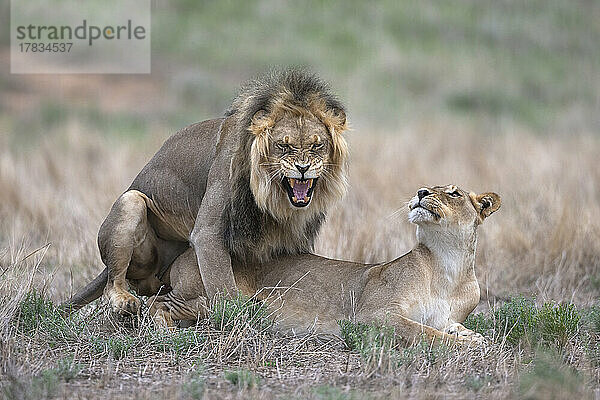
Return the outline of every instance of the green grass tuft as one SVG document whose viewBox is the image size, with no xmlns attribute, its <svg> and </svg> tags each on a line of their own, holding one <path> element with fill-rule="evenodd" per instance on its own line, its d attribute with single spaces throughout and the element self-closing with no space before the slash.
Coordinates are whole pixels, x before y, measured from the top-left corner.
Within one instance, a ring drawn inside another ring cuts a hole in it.
<svg viewBox="0 0 600 400">
<path fill-rule="evenodd" d="M 338 321 L 341 329 L 341 336 L 345 343 L 347 348 L 360 354 L 367 361 L 374 361 L 378 365 L 385 363 L 391 366 L 408 365 L 413 363 L 417 360 L 423 360 L 432 365 L 445 358 L 450 354 L 450 348 L 444 345 L 440 344 L 433 345 L 424 339 L 412 346 L 408 347 L 402 347 L 401 338 L 396 335 L 393 328 L 382 325 L 376 325 L 359 323 L 355 323 L 346 320 Z"/>
<path fill-rule="evenodd" d="M 466 377 L 465 380 L 465 386 L 471 390 L 475 392 L 479 392 L 491 383 L 491 378 L 487 376 L 483 375 L 474 374 Z"/>
<path fill-rule="evenodd" d="M 595 305 L 584 311 L 583 322 L 584 327 L 591 331 L 597 335 L 600 335 L 600 305 Z"/>
<path fill-rule="evenodd" d="M 74 362 L 73 357 L 72 357 L 62 359 L 57 362 L 57 367 L 53 369 L 53 370 L 59 378 L 66 382 L 72 381 L 84 368 L 79 364 Z"/>
<path fill-rule="evenodd" d="M 58 361 L 55 368 L 45 369 L 35 376 L 20 382 L 16 381 L 9 382 L 9 384 L 4 386 L 0 392 L 6 399 L 16 399 L 23 398 L 40 399 L 53 398 L 58 396 L 61 382 L 70 382 L 82 371 L 83 367 L 78 364 L 73 362 L 73 358 L 66 358 Z"/>
<path fill-rule="evenodd" d="M 545 303 L 540 310 L 537 316 L 537 326 L 541 340 L 547 343 L 555 344 L 558 348 L 562 349 L 567 343 L 571 339 L 576 335 L 579 330 L 581 317 L 580 313 L 573 304 L 563 304 Z"/>
<path fill-rule="evenodd" d="M 495 334 L 500 338 L 505 338 L 506 342 L 514 346 L 525 342 L 531 345 L 538 345 L 555 346 L 561 349 L 579 332 L 583 315 L 573 304 L 558 304 L 551 302 L 546 303 L 540 307 L 536 306 L 533 299 L 528 299 L 522 296 L 518 296 L 496 308 L 490 313 L 479 313 L 468 316 L 463 325 L 468 328 L 487 336 Z M 589 312 L 587 318 L 594 319 Z M 594 322 L 588 322 L 593 326 Z"/>
<path fill-rule="evenodd" d="M 77 338 L 83 331 L 85 327 L 84 323 L 77 314 L 67 317 L 65 317 L 60 309 L 54 305 L 54 303 L 36 291 L 32 290 L 26 294 L 20 303 L 18 309 L 13 318 L 13 323 L 19 331 L 27 335 L 37 335 L 43 337 L 47 340 L 50 347 L 54 347 L 65 340 Z"/>
<path fill-rule="evenodd" d="M 519 397 L 525 399 L 558 399 L 587 397 L 583 377 L 563 362 L 559 354 L 553 351 L 538 350 L 533 361 L 533 368 L 525 372 L 520 376 L 518 385 Z"/>
<path fill-rule="evenodd" d="M 62 318 L 60 314 L 52 302 L 36 291 L 33 290 L 28 292 L 20 303 L 19 308 L 14 320 L 17 326 L 20 331 L 27 334 L 32 333 L 39 329 L 43 329 L 49 325 L 59 325 L 59 322 Z"/>
<path fill-rule="evenodd" d="M 337 321 L 341 329 L 341 336 L 348 349 L 359 352 L 362 356 L 367 356 L 374 353 L 387 352 L 396 346 L 396 337 L 393 329 L 382 325 L 375 325 L 359 323 L 354 323 L 347 320 Z"/>
<path fill-rule="evenodd" d="M 187 379 L 186 379 L 181 388 L 182 395 L 181 398 L 186 399 L 199 400 L 203 398 L 206 390 L 206 386 L 204 378 L 201 375 L 201 371 L 197 370 L 188 375 Z"/>
<path fill-rule="evenodd" d="M 587 359 L 591 362 L 589 363 L 596 368 L 600 368 L 600 305 L 595 305 L 583 311 L 582 324 L 582 328 L 585 333 L 583 342 L 585 346 Z"/>
<path fill-rule="evenodd" d="M 465 327 L 486 336 L 497 334 L 499 338 L 504 338 L 508 344 L 517 345 L 523 340 L 535 341 L 536 323 L 538 311 L 536 307 L 533 299 L 528 299 L 522 296 L 512 297 L 508 302 L 507 302 L 496 308 L 490 313 L 481 313 L 469 315 L 464 323 Z"/>
<path fill-rule="evenodd" d="M 463 324 L 466 328 L 485 335 L 494 330 L 495 325 L 493 319 L 488 314 L 484 313 L 475 313 L 468 315 Z"/>
<path fill-rule="evenodd" d="M 358 393 L 352 390 L 348 391 L 344 391 L 341 389 L 336 387 L 323 385 L 316 388 L 313 391 L 315 398 L 319 400 L 349 400 L 368 399 L 369 397 L 362 393 Z"/>
<path fill-rule="evenodd" d="M 161 330 L 153 332 L 148 339 L 154 349 L 163 352 L 167 352 L 172 351 L 176 354 L 180 355 L 186 351 L 199 345 L 206 340 L 202 335 L 193 328 L 187 328 L 185 329 L 179 329 L 174 332 Z"/>
<path fill-rule="evenodd" d="M 536 322 L 537 310 L 533 299 L 528 299 L 522 296 L 510 298 L 510 301 L 502 305 L 494 311 L 494 327 L 497 333 L 505 338 L 507 342 L 513 345 L 517 345 L 523 340 L 532 340 L 534 336 Z"/>
<path fill-rule="evenodd" d="M 115 359 L 121 359 L 127 356 L 128 352 L 133 348 L 134 344 L 134 338 L 127 336 L 115 336 L 107 338 L 101 337 L 97 337 L 92 339 L 92 347 L 95 353 L 98 354 L 108 353 Z"/>
<path fill-rule="evenodd" d="M 224 298 L 218 298 L 210 312 L 209 318 L 212 324 L 215 329 L 224 330 L 230 330 L 239 324 L 251 327 L 258 330 L 265 330 L 272 326 L 272 322 L 268 317 L 266 306 L 255 299 L 240 295 L 232 299 Z"/>
<path fill-rule="evenodd" d="M 238 388 L 242 390 L 257 387 L 260 383 L 260 378 L 255 375 L 252 371 L 241 369 L 242 370 L 230 371 L 226 371 L 224 375 L 225 379 L 234 385 L 238 386 Z"/>
<path fill-rule="evenodd" d="M 411 365 L 420 360 L 425 360 L 430 366 L 447 359 L 453 352 L 452 348 L 444 344 L 433 344 L 424 339 L 412 346 L 402 349 L 397 358 L 398 365 Z"/>
<path fill-rule="evenodd" d="M 29 394 L 34 398 L 50 398 L 56 396 L 59 387 L 60 379 L 58 375 L 54 369 L 49 369 L 43 371 L 37 376 L 32 379 L 31 384 L 29 390 Z"/>
</svg>

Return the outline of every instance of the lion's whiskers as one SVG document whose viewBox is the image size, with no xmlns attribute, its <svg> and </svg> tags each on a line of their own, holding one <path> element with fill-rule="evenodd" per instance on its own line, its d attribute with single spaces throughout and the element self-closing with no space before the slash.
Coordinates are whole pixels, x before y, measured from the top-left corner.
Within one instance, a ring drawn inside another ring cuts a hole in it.
<svg viewBox="0 0 600 400">
<path fill-rule="evenodd" d="M 277 169 L 269 173 L 269 175 L 267 175 L 268 179 L 268 182 L 271 183 L 279 176 L 279 169 Z"/>
<path fill-rule="evenodd" d="M 321 177 L 325 178 L 325 179 L 329 178 L 331 179 L 335 179 L 335 176 L 329 171 L 327 169 L 323 169 L 321 172 Z"/>
</svg>

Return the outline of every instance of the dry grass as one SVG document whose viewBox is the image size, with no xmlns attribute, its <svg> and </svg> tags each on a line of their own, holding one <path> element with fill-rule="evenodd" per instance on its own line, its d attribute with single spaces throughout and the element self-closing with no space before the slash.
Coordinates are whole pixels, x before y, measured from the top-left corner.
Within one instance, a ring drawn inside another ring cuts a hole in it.
<svg viewBox="0 0 600 400">
<path fill-rule="evenodd" d="M 364 131 L 352 134 L 353 155 L 351 173 L 352 188 L 349 196 L 330 219 L 321 235 L 317 251 L 322 254 L 365 261 L 384 261 L 408 251 L 414 242 L 414 228 L 407 223 L 404 204 L 421 185 L 453 183 L 476 192 L 495 191 L 502 195 L 503 204 L 500 210 L 481 226 L 478 253 L 478 276 L 484 293 L 495 298 L 518 292 L 536 295 L 544 300 L 572 301 L 585 305 L 598 298 L 600 293 L 600 204 L 600 171 L 597 167 L 597 155 L 600 148 L 600 141 L 594 136 L 539 137 L 522 132 L 481 133 L 467 127 L 446 126 L 443 122 L 421 126 L 412 126 L 389 136 L 379 136 Z"/>
<path fill-rule="evenodd" d="M 383 353 L 366 360 L 345 349 L 340 338 L 281 338 L 243 323 L 232 331 L 221 331 L 203 322 L 197 328 L 163 336 L 155 332 L 146 320 L 129 329 L 111 317 L 102 302 L 86 308 L 79 317 L 85 327 L 56 318 L 52 326 L 28 332 L 16 329 L 11 319 L 30 288 L 36 288 L 57 302 L 102 270 L 95 242 L 97 230 L 109 207 L 163 140 L 163 133 L 150 134 L 144 141 L 106 139 L 73 121 L 48 134 L 48 140 L 27 149 L 4 138 L 0 151 L 0 262 L 2 385 L 11 398 L 26 398 L 32 394 L 83 398 L 138 394 L 138 398 L 165 397 L 193 398 L 199 393 L 209 397 L 301 398 L 424 397 L 453 393 L 458 397 L 473 396 L 504 398 L 531 391 L 530 374 L 536 379 L 532 349 L 509 347 L 501 339 L 486 348 L 465 351 L 418 349 L 403 356 L 411 361 L 398 364 Z M 517 293 L 587 306 L 597 301 L 600 293 L 600 175 L 597 165 L 600 141 L 594 136 L 543 137 L 512 131 L 482 134 L 470 126 L 448 127 L 442 120 L 403 128 L 389 135 L 366 132 L 352 132 L 351 192 L 331 214 L 318 240 L 317 252 L 328 256 L 370 262 L 390 259 L 408 250 L 414 242 L 414 229 L 406 222 L 404 204 L 422 184 L 454 183 L 474 191 L 495 190 L 503 196 L 503 208 L 481 227 L 477 266 L 483 297 L 480 309 Z M 563 360 L 555 373 L 586 396 L 600 387 L 600 373 L 586 355 L 586 346 L 576 337 L 558 357 Z M 246 385 L 247 369 L 259 380 Z M 562 371 L 565 367 L 579 369 L 580 376 Z"/>
<path fill-rule="evenodd" d="M 9 75 L 8 35 L 0 37 L 0 167 L 0 398 L 268 398 L 355 399 L 365 398 L 600 398 L 600 197 L 599 74 L 599 1 L 380 1 L 376 7 L 367 2 L 285 2 L 270 0 L 242 2 L 179 2 L 153 2 L 153 74 L 137 76 L 80 75 Z M 341 338 L 282 338 L 260 330 L 241 319 L 225 332 L 203 321 L 198 327 L 160 335 L 144 319 L 131 327 L 113 319 L 102 302 L 87 306 L 75 319 L 64 321 L 47 302 L 31 303 L 31 288 L 58 303 L 103 269 L 96 244 L 97 230 L 111 205 L 164 140 L 171 129 L 221 113 L 239 82 L 276 64 L 303 64 L 315 67 L 347 103 L 356 131 L 351 132 L 351 192 L 329 217 L 315 250 L 322 255 L 366 262 L 389 260 L 412 248 L 415 229 L 407 223 L 404 204 L 421 185 L 452 183 L 474 191 L 496 191 L 502 195 L 503 207 L 480 228 L 477 271 L 483 295 L 478 311 L 484 311 L 516 294 L 576 304 L 579 310 L 596 303 L 595 332 L 577 325 L 576 334 L 561 338 L 560 350 L 512 341 L 516 331 L 511 325 L 487 333 L 496 339 L 486 348 L 461 351 L 420 346 L 406 350 L 369 344 L 366 354 L 346 350 Z M 0 20 L 8 27 L 8 2 L 0 4 Z M 38 305 L 23 313 L 22 304 Z"/>
</svg>

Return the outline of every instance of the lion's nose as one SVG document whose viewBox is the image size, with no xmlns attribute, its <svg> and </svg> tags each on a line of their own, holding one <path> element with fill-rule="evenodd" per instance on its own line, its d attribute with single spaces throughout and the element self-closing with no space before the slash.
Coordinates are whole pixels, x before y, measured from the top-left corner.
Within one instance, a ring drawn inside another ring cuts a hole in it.
<svg viewBox="0 0 600 400">
<path fill-rule="evenodd" d="M 429 190 L 425 189 L 419 189 L 417 193 L 419 200 L 420 200 L 430 194 L 432 193 Z"/>
<path fill-rule="evenodd" d="M 301 174 L 303 174 L 309 169 L 310 165 L 311 164 L 295 164 L 296 167 Z"/>
</svg>

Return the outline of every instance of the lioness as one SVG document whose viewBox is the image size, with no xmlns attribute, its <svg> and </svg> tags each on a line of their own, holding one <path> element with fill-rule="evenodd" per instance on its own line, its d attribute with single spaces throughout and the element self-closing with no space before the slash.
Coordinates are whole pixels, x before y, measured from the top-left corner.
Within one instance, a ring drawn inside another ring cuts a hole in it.
<svg viewBox="0 0 600 400">
<path fill-rule="evenodd" d="M 390 324 L 406 341 L 414 340 L 424 334 L 431 340 L 449 339 L 451 334 L 461 340 L 482 340 L 481 336 L 466 328 L 461 324 L 479 302 L 480 290 L 475 274 L 476 230 L 483 220 L 497 210 L 501 203 L 499 195 L 492 193 L 475 194 L 466 192 L 453 185 L 421 188 L 409 203 L 409 220 L 416 225 L 417 246 L 408 253 L 390 262 L 371 265 L 329 259 L 310 254 L 279 258 L 263 265 L 258 269 L 247 268 L 234 271 L 236 280 L 245 295 L 259 294 L 259 298 L 265 298 L 279 313 L 278 329 L 300 332 L 312 326 L 322 333 L 339 333 L 338 319 L 350 319 L 367 323 L 376 322 Z M 172 326 L 175 320 L 189 320 L 205 315 L 206 310 L 198 299 L 201 282 L 192 249 L 175 259 L 170 271 L 170 283 L 173 289 L 170 293 L 150 299 L 151 312 L 159 324 Z M 280 296 L 273 296 L 272 291 L 279 292 Z"/>
<path fill-rule="evenodd" d="M 163 285 L 162 278 L 172 261 L 192 245 L 199 269 L 197 285 L 211 298 L 218 292 L 234 292 L 236 288 L 232 266 L 257 265 L 278 256 L 310 252 L 328 207 L 343 196 L 346 190 L 347 145 L 342 133 L 346 130 L 345 109 L 322 81 L 312 74 L 293 69 L 274 73 L 245 84 L 224 117 L 198 123 L 183 129 L 171 136 L 137 176 L 127 191 L 118 198 L 99 230 L 98 243 L 102 260 L 107 267 L 97 278 L 63 305 L 67 309 L 76 309 L 99 297 L 103 290 L 113 310 L 119 313 L 137 313 L 140 301 L 127 291 L 132 287 L 141 295 L 155 295 Z"/>
</svg>

